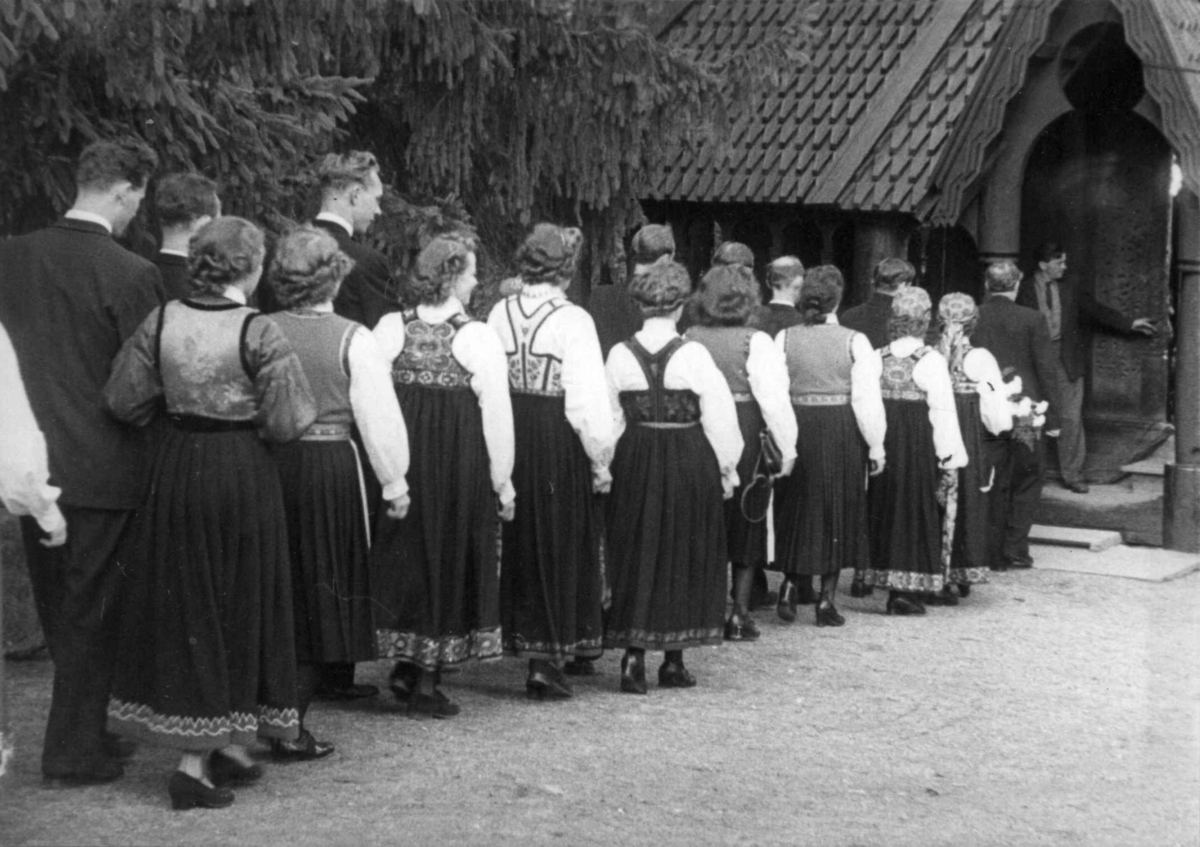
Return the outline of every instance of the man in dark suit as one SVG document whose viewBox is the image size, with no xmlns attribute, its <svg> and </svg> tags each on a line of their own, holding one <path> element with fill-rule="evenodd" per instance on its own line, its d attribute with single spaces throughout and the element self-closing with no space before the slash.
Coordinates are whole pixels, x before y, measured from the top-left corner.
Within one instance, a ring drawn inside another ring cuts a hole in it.
<svg viewBox="0 0 1200 847">
<path fill-rule="evenodd" d="M 121 545 L 134 511 L 145 497 L 145 440 L 142 432 L 114 421 L 101 408 L 101 396 L 112 362 L 124 341 L 163 299 L 159 275 L 154 265 L 117 245 L 112 236 L 121 234 L 135 215 L 158 157 L 144 142 L 131 140 L 91 143 L 81 154 L 76 174 L 77 197 L 72 208 L 53 226 L 0 243 L 0 320 L 9 331 L 36 419 L 46 438 L 52 483 L 61 488 L 60 506 L 70 528 L 66 545 L 53 549 L 43 546 L 44 533 L 32 518 L 22 518 L 22 532 L 36 605 L 56 669 L 41 765 L 45 778 L 65 784 L 86 784 L 111 781 L 124 773 L 118 758 L 131 752 L 130 745 L 105 733 L 106 711 L 112 677 L 124 556 Z"/>
<path fill-rule="evenodd" d="M 1059 410 L 1061 431 L 1056 444 L 1063 485 L 1076 493 L 1088 493 L 1089 487 L 1084 479 L 1083 468 L 1086 457 L 1086 441 L 1082 418 L 1084 398 L 1087 348 L 1084 322 L 1124 334 L 1139 333 L 1152 336 L 1156 329 L 1148 318 L 1131 318 L 1094 300 L 1090 294 L 1079 289 L 1078 284 L 1064 282 L 1067 265 L 1067 254 L 1057 243 L 1047 242 L 1039 247 L 1036 256 L 1038 265 L 1031 284 L 1022 287 L 1016 302 L 1041 312 L 1047 322 L 1062 406 Z"/>
<path fill-rule="evenodd" d="M 796 308 L 804 278 L 805 270 L 801 260 L 794 256 L 781 256 L 767 265 L 767 281 L 772 293 L 772 298 L 769 302 L 758 307 L 749 321 L 749 325 L 765 332 L 774 339 L 781 331 L 802 322 L 802 317 Z"/>
<path fill-rule="evenodd" d="M 841 325 L 860 332 L 867 336 L 873 348 L 880 349 L 890 342 L 887 327 L 891 314 L 892 301 L 897 292 L 911 285 L 915 278 L 915 270 L 911 264 L 904 260 L 896 258 L 888 258 L 879 262 L 873 270 L 873 291 L 869 301 L 846 310 L 838 319 Z"/>
<path fill-rule="evenodd" d="M 216 182 L 196 173 L 173 173 L 158 180 L 155 191 L 155 204 L 162 233 L 161 248 L 153 261 L 160 273 L 166 300 L 178 299 L 186 296 L 191 288 L 187 264 L 189 243 L 192 236 L 207 223 L 221 214 Z"/>
<path fill-rule="evenodd" d="M 335 313 L 373 329 L 383 315 L 400 310 L 398 285 L 393 281 L 388 261 L 382 253 L 354 240 L 353 235 L 364 235 L 381 212 L 380 201 L 384 190 L 375 156 L 369 152 L 354 151 L 344 154 L 328 154 L 320 166 L 321 209 L 314 221 L 314 226 L 328 231 L 336 240 L 340 249 L 354 261 L 354 267 L 344 280 L 334 302 Z"/>
<path fill-rule="evenodd" d="M 1015 303 L 1022 275 L 1013 263 L 1005 261 L 991 264 L 985 274 L 985 286 L 989 294 L 979 308 L 979 318 L 971 337 L 972 346 L 985 348 L 993 354 L 1006 378 L 1021 377 L 1022 394 L 1034 404 L 1049 403 L 1046 419 L 1052 428 L 1057 422 L 1057 383 L 1048 329 L 1045 319 L 1037 311 Z M 987 436 L 984 446 L 995 469 L 994 481 L 989 494 L 989 546 L 993 570 L 1032 567 L 1028 539 L 1044 480 L 1044 449 L 1040 416 L 1033 413 L 1016 417 L 1012 431 L 997 437 Z"/>
<path fill-rule="evenodd" d="M 595 324 L 602 354 L 606 360 L 611 349 L 619 343 L 628 339 L 643 326 L 643 317 L 641 312 L 628 296 L 626 285 L 605 285 L 594 288 L 586 307 Z M 675 251 L 675 243 L 672 231 L 668 225 L 649 224 L 636 231 L 630 246 L 631 270 L 629 279 L 644 272 L 655 263 L 672 259 Z"/>
</svg>

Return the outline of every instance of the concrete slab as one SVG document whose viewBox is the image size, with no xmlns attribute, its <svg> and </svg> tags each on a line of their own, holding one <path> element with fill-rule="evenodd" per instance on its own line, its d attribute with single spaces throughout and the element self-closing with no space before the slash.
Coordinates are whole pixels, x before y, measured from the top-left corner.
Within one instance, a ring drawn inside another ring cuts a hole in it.
<svg viewBox="0 0 1200 847">
<path fill-rule="evenodd" d="M 1031 553 L 1037 569 L 1109 576 L 1155 582 L 1163 582 L 1179 578 L 1200 569 L 1200 555 L 1166 550 L 1159 548 L 1118 545 L 1100 552 L 1093 552 L 1083 549 L 1044 544 L 1031 545 Z"/>
<path fill-rule="evenodd" d="M 1121 533 L 1112 530 L 1092 529 L 1073 527 L 1034 525 L 1031 530 L 1030 539 L 1033 543 L 1083 548 L 1093 552 L 1101 552 L 1122 543 Z"/>
</svg>

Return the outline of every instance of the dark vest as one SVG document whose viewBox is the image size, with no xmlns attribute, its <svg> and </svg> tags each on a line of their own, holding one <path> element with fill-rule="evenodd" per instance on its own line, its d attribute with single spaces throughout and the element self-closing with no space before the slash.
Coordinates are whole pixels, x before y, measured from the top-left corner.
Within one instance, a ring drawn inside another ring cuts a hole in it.
<svg viewBox="0 0 1200 847">
<path fill-rule="evenodd" d="M 303 310 L 276 312 L 271 317 L 290 342 L 301 363 L 318 407 L 317 424 L 349 424 L 354 421 L 349 396 L 350 383 L 349 346 L 354 333 L 360 324 L 330 312 L 322 313 Z"/>
</svg>

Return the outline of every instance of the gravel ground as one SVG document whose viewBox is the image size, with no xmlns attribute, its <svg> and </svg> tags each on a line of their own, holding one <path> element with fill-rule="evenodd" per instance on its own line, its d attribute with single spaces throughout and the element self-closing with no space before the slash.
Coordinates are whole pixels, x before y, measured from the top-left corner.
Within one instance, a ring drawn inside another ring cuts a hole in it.
<svg viewBox="0 0 1200 847">
<path fill-rule="evenodd" d="M 387 696 L 342 708 L 319 703 L 309 720 L 318 735 L 338 743 L 334 757 L 318 763 L 272 766 L 261 785 L 240 790 L 230 810 L 171 812 L 164 785 L 176 759 L 169 751 L 142 747 L 124 779 L 110 786 L 71 790 L 42 787 L 37 757 L 49 696 L 49 662 L 9 663 L 9 696 L 18 756 L 0 786 L 0 840 L 5 844 L 525 844 L 1158 845 L 1200 844 L 1200 677 L 1195 656 L 1200 634 L 1200 575 L 1160 584 L 1038 570 L 998 575 L 956 609 L 932 609 L 925 619 L 888 618 L 881 598 L 839 600 L 848 624 L 840 630 L 814 628 L 809 609 L 790 627 L 763 611 L 761 642 L 690 652 L 687 660 L 701 684 L 691 691 L 656 690 L 642 698 L 617 693 L 618 656 L 605 655 L 598 676 L 579 682 L 571 702 L 537 703 L 523 698 L 523 666 L 513 660 L 472 667 L 447 679 L 446 691 L 464 707 L 461 717 L 446 722 L 406 718 Z M 387 664 L 361 665 L 358 678 L 384 684 Z"/>
</svg>

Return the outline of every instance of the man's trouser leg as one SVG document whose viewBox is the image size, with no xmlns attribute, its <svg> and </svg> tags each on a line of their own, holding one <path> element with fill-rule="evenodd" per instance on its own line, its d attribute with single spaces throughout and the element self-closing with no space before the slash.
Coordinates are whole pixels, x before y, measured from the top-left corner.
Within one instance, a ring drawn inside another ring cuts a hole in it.
<svg viewBox="0 0 1200 847">
<path fill-rule="evenodd" d="M 1005 540 L 1007 536 L 1011 504 L 1012 443 L 1010 438 L 989 438 L 984 440 L 984 448 L 989 463 L 994 469 L 993 484 L 988 493 L 988 565 L 993 568 L 1008 565 L 1005 555 Z"/>
<path fill-rule="evenodd" d="M 1044 482 L 1045 466 L 1045 449 L 1039 430 L 1031 440 L 1015 438 L 1013 444 L 1011 482 L 1011 510 L 1008 521 L 1008 529 L 1005 541 L 1005 554 L 1011 562 L 1032 563 L 1029 551 L 1029 536 L 1034 521 Z"/>
<path fill-rule="evenodd" d="M 71 775 L 94 768 L 104 757 L 102 738 L 104 732 L 119 628 L 120 590 L 127 562 L 119 561 L 121 543 L 133 512 L 61 506 L 68 525 L 68 543 L 61 548 L 47 549 L 38 543 L 43 534 L 32 519 L 22 518 L 22 528 L 34 597 L 55 666 L 51 706 L 44 741 L 42 766 L 45 776 Z"/>
<path fill-rule="evenodd" d="M 1059 412 L 1061 420 L 1061 432 L 1057 440 L 1056 450 L 1062 478 L 1066 484 L 1084 483 L 1084 465 L 1086 458 L 1086 439 L 1083 424 L 1084 378 L 1071 380 L 1062 366 L 1060 358 L 1056 358 L 1061 405 Z"/>
</svg>

